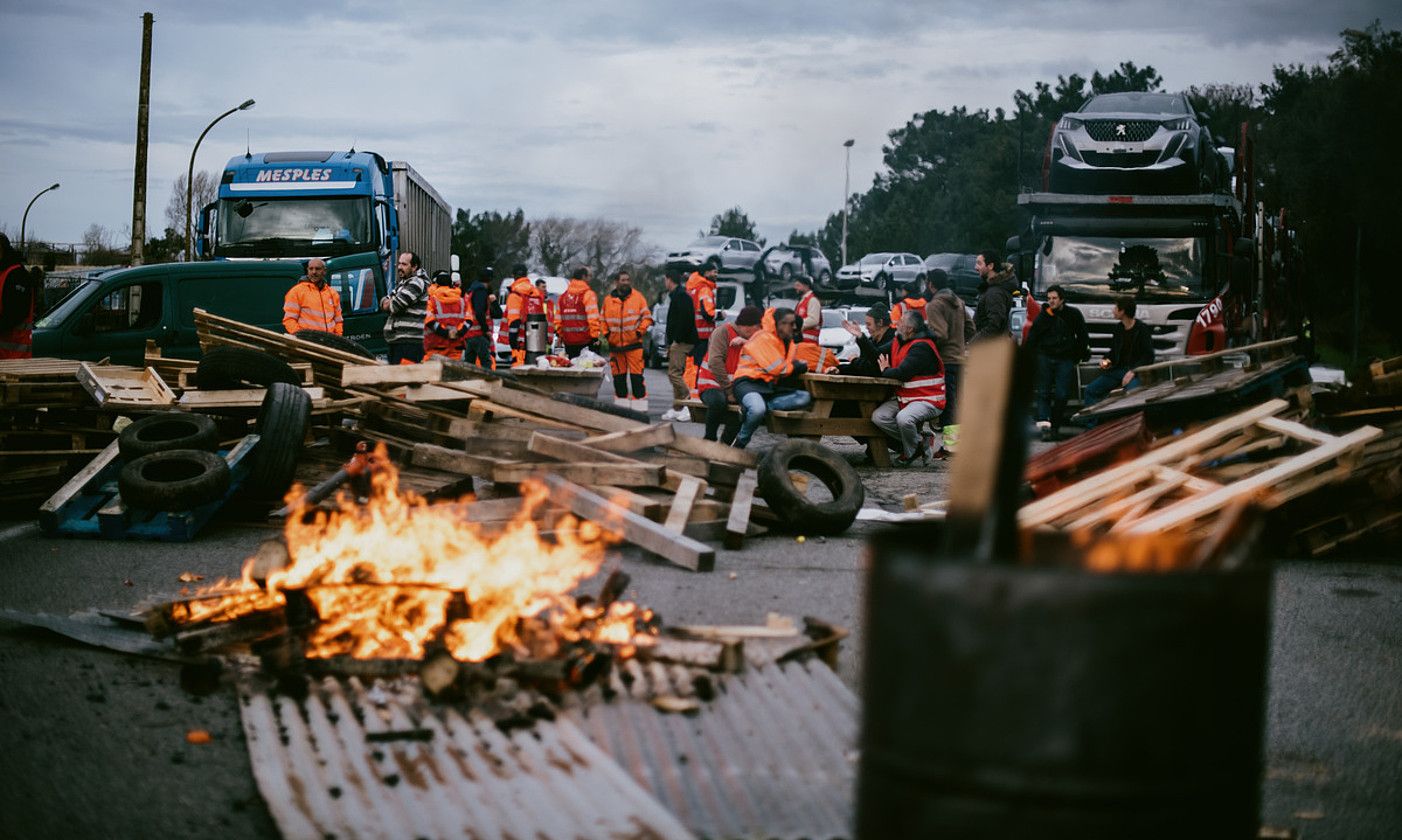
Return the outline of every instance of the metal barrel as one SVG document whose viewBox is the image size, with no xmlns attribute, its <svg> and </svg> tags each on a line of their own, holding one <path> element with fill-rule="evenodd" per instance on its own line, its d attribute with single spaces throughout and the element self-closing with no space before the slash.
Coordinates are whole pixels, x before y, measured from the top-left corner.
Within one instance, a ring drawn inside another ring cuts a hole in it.
<svg viewBox="0 0 1402 840">
<path fill-rule="evenodd" d="M 907 527 L 878 534 L 870 544 L 861 765 L 858 789 L 858 837 L 1047 838 L 1252 838 L 1257 833 L 1270 609 L 1270 571 L 1256 567 L 1230 572 L 1094 573 L 1063 565 L 996 565 L 936 555 L 937 529 Z M 1062 545 L 1040 551 L 1072 553 Z"/>
</svg>

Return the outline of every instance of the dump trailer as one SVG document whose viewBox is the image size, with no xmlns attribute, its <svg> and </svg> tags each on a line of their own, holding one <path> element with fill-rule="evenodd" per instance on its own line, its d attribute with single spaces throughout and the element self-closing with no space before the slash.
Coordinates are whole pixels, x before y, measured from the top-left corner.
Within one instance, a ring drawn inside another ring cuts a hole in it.
<svg viewBox="0 0 1402 840">
<path fill-rule="evenodd" d="M 351 150 L 250 153 L 230 159 L 221 176 L 216 201 L 204 207 L 198 220 L 197 255 L 204 259 L 288 259 L 327 258 L 374 251 L 391 287 L 396 276 L 392 269 L 401 251 L 411 250 L 419 254 L 427 271 L 448 270 L 452 219 L 450 205 L 405 161 L 388 161 L 377 153 Z"/>
</svg>

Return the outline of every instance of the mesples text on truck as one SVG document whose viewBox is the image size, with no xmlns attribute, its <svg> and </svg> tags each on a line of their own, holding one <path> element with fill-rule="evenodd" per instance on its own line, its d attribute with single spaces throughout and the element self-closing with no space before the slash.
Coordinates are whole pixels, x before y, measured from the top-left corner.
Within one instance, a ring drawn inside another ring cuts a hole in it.
<svg viewBox="0 0 1402 840">
<path fill-rule="evenodd" d="M 250 153 L 232 158 L 221 173 L 216 201 L 203 208 L 198 220 L 197 255 L 204 259 L 305 259 L 313 256 L 327 258 L 374 251 L 387 278 L 400 250 L 414 250 L 429 271 L 448 267 L 452 225 L 450 205 L 407 162 L 388 161 L 377 153 L 352 151 L 336 151 Z"/>
</svg>

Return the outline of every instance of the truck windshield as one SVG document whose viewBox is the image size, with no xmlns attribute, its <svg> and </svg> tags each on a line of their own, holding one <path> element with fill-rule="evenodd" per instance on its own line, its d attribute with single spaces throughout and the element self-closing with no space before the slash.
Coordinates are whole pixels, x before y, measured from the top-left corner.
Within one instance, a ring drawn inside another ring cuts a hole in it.
<svg viewBox="0 0 1402 840">
<path fill-rule="evenodd" d="M 362 197 L 258 199 L 220 199 L 216 250 L 220 255 L 262 257 L 348 254 L 372 249 L 377 246 L 373 233 L 370 198 Z"/>
<path fill-rule="evenodd" d="M 1205 240 L 1201 238 L 1133 238 L 1061 236 L 1045 238 L 1036 255 L 1037 296 L 1042 297 L 1051 285 L 1058 284 L 1065 288 L 1067 300 L 1108 300 L 1121 295 L 1130 295 L 1145 301 L 1199 300 L 1205 297 L 1204 266 Z"/>
</svg>

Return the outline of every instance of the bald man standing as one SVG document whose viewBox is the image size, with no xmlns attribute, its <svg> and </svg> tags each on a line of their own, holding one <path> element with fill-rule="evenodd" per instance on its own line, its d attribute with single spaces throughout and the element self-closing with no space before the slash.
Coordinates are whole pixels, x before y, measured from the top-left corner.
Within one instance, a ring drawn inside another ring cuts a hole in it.
<svg viewBox="0 0 1402 840">
<path fill-rule="evenodd" d="M 321 258 L 313 258 L 307 262 L 306 274 L 285 294 L 283 326 L 290 335 L 304 329 L 318 330 L 339 335 L 343 335 L 343 321 L 339 294 L 328 285 L 326 263 Z"/>
</svg>

